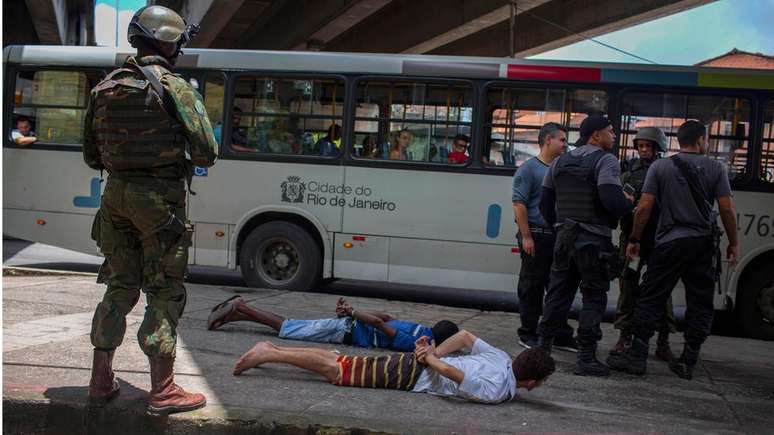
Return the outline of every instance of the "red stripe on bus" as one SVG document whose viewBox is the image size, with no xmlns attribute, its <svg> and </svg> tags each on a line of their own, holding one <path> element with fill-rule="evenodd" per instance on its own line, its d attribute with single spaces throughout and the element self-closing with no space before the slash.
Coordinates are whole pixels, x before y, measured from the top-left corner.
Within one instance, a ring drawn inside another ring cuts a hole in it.
<svg viewBox="0 0 774 435">
<path fill-rule="evenodd" d="M 554 67 L 523 65 L 508 65 L 507 78 L 513 78 L 539 80 L 561 81 L 601 82 L 601 68 L 567 67 Z"/>
<path fill-rule="evenodd" d="M 517 247 L 512 247 L 511 250 L 512 253 L 520 253 L 520 249 Z"/>
<path fill-rule="evenodd" d="M 366 239 L 366 237 L 364 236 L 353 236 L 352 239 L 354 241 L 365 241 Z"/>
</svg>

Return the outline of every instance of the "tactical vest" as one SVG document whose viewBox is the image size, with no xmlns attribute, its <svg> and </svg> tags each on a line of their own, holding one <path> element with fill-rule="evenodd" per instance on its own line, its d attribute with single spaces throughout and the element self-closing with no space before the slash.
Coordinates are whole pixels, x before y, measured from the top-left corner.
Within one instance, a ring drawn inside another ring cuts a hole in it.
<svg viewBox="0 0 774 435">
<path fill-rule="evenodd" d="M 553 173 L 556 196 L 557 220 L 562 223 L 567 219 L 571 219 L 577 222 L 600 225 L 606 225 L 614 228 L 617 224 L 616 219 L 604 210 L 598 198 L 597 187 L 596 166 L 600 159 L 605 155 L 605 151 L 599 150 L 581 157 L 576 156 L 571 153 L 567 153 L 559 157 Z"/>
<path fill-rule="evenodd" d="M 630 184 L 636 191 L 637 195 L 635 195 L 638 199 L 643 187 L 647 172 L 651 163 L 646 163 L 642 159 L 636 158 L 630 161 L 627 171 L 623 174 L 622 178 L 624 182 Z"/>
<path fill-rule="evenodd" d="M 177 165 L 185 160 L 186 144 L 181 125 L 174 115 L 169 113 L 161 99 L 143 75 L 135 69 L 124 67 L 111 72 L 95 88 L 93 119 L 93 129 L 96 143 L 103 163 L 109 172 L 142 169 L 146 169 Z M 170 72 L 160 67 L 152 67 L 159 79 Z"/>
</svg>

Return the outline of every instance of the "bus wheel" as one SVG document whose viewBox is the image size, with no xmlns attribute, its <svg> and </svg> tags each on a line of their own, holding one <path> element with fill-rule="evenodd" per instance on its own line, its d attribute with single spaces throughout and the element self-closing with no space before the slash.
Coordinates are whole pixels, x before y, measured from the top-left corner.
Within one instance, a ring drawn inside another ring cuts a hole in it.
<svg viewBox="0 0 774 435">
<path fill-rule="evenodd" d="M 251 287 L 306 291 L 313 289 L 321 276 L 322 262 L 320 249 L 312 237 L 302 228 L 290 222 L 275 221 L 263 224 L 253 230 L 242 245 L 240 256 L 241 272 L 247 284 Z"/>
<path fill-rule="evenodd" d="M 738 290 L 737 303 L 735 311 L 737 321 L 745 336 L 767 340 L 774 340 L 774 303 L 774 272 L 769 268 L 762 267 L 758 270 L 753 271 L 751 275 Z"/>
</svg>

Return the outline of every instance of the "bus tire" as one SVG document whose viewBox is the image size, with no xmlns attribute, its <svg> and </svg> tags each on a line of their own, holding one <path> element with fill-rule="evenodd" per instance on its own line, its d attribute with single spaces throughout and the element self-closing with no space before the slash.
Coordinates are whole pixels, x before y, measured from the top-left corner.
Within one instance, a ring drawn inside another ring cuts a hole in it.
<svg viewBox="0 0 774 435">
<path fill-rule="evenodd" d="M 774 340 L 774 318 L 769 322 L 765 322 L 761 303 L 773 304 L 774 300 L 763 301 L 764 290 L 774 286 L 774 271 L 770 268 L 761 267 L 756 270 L 751 271 L 751 275 L 743 281 L 737 291 L 738 292 L 735 313 L 738 326 L 740 327 L 745 337 L 757 338 L 770 341 Z"/>
<path fill-rule="evenodd" d="M 241 272 L 246 282 L 249 287 L 304 291 L 308 291 L 314 289 L 320 278 L 322 269 L 322 255 L 319 246 L 308 232 L 296 224 L 284 221 L 273 221 L 261 225 L 254 229 L 245 240 L 240 250 L 240 260 Z"/>
</svg>

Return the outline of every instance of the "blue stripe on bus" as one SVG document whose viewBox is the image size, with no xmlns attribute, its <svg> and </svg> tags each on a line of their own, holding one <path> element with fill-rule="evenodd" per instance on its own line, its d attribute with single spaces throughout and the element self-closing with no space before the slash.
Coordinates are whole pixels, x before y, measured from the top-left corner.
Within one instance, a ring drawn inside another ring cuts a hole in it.
<svg viewBox="0 0 774 435">
<path fill-rule="evenodd" d="M 487 219 L 486 226 L 486 235 L 491 238 L 495 238 L 499 235 L 502 210 L 500 206 L 496 204 L 491 204 L 488 209 Z"/>
<path fill-rule="evenodd" d="M 663 85 L 698 86 L 698 74 L 694 72 L 649 71 L 626 70 L 620 69 L 602 69 L 601 81 L 607 82 Z"/>
<path fill-rule="evenodd" d="M 86 208 L 98 208 L 100 205 L 101 196 L 100 185 L 100 178 L 95 177 L 90 180 L 90 196 L 75 196 L 73 199 L 73 204 L 75 207 Z"/>
</svg>

